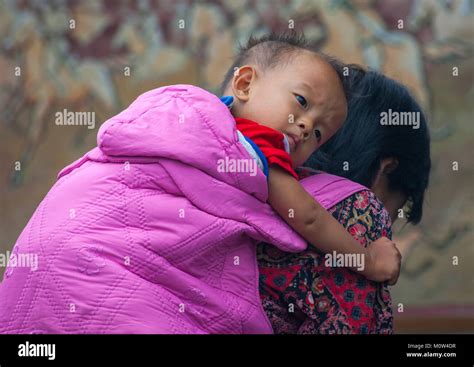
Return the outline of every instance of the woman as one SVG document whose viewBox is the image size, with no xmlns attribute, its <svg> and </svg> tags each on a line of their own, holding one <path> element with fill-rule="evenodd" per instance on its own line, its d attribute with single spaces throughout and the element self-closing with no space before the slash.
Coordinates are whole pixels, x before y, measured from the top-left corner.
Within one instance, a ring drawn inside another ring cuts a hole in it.
<svg viewBox="0 0 474 367">
<path fill-rule="evenodd" d="M 391 224 L 403 213 L 408 222 L 416 224 L 421 220 L 424 194 L 427 187 L 430 168 L 430 142 L 427 125 L 421 109 L 404 86 L 373 71 L 367 72 L 353 66 L 352 73 L 354 94 L 350 100 L 348 118 L 343 128 L 308 161 L 309 167 L 347 178 L 342 178 L 305 169 L 301 171 L 301 176 L 311 176 L 302 180 L 302 185 L 333 214 L 364 247 L 381 236 L 391 237 Z M 260 244 L 258 248 L 261 300 L 275 333 L 393 333 L 391 298 L 386 284 L 371 282 L 344 267 L 334 267 L 325 255 L 310 246 L 305 251 L 295 254 L 285 253 L 268 244 Z M 397 112 L 411 112 L 416 124 L 400 126 L 387 124 L 382 119 L 390 110 Z M 398 211 L 405 206 L 406 211 Z"/>
</svg>

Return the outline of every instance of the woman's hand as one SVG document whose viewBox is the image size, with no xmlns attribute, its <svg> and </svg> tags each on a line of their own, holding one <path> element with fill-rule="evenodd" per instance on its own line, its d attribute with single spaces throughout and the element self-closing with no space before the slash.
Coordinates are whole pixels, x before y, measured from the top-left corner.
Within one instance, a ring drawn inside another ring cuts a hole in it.
<svg viewBox="0 0 474 367">
<path fill-rule="evenodd" d="M 400 273 L 401 261 L 402 256 L 394 242 L 385 237 L 382 237 L 372 243 L 367 249 L 366 269 L 362 272 L 368 279 L 379 282 L 388 281 L 388 285 L 394 285 L 397 281 Z"/>
</svg>

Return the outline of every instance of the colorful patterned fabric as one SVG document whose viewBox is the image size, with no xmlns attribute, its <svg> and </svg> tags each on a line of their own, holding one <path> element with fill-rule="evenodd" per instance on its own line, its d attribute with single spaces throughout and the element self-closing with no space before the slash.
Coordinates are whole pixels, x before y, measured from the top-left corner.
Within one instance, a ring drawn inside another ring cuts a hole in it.
<svg viewBox="0 0 474 367">
<path fill-rule="evenodd" d="M 260 293 L 263 306 L 272 324 L 275 333 L 328 334 L 372 333 L 391 334 L 393 326 L 391 299 L 387 285 L 370 281 L 360 275 L 345 268 L 326 267 L 324 263 L 324 254 L 311 245 L 303 252 L 294 254 L 286 253 L 262 242 L 258 247 L 257 253 L 260 275 Z M 364 248 L 383 235 L 391 239 L 391 223 L 388 213 L 381 203 L 371 191 L 363 190 L 353 194 L 332 207 L 329 211 L 350 233 Z"/>
</svg>

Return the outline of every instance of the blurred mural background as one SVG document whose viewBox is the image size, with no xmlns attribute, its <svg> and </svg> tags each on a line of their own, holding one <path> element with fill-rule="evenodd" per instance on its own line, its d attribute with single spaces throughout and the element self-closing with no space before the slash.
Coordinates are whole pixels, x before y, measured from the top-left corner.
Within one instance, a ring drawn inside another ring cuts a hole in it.
<svg viewBox="0 0 474 367">
<path fill-rule="evenodd" d="M 97 130 L 101 123 L 124 108 L 142 92 L 167 84 L 184 83 L 195 84 L 215 92 L 232 60 L 237 44 L 245 41 L 250 35 L 290 29 L 301 30 L 322 50 L 346 61 L 366 65 L 379 70 L 407 85 L 428 113 L 432 136 L 433 168 L 424 219 L 419 227 L 396 225 L 395 234 L 404 257 L 401 279 L 392 290 L 397 332 L 474 332 L 474 250 L 473 149 L 474 6 L 472 0 L 375 0 L 371 1 L 319 0 L 152 1 L 0 0 L 0 252 L 11 250 L 20 232 L 53 183 L 59 170 L 95 146 Z M 55 125 L 55 113 L 62 110 L 95 112 L 95 127 Z"/>
</svg>

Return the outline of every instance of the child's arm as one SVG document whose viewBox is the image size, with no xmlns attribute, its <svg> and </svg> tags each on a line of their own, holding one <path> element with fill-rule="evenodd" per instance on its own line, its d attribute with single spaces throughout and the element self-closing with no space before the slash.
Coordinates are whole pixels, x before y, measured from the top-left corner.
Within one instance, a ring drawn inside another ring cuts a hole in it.
<svg viewBox="0 0 474 367">
<path fill-rule="evenodd" d="M 354 239 L 350 235 L 340 223 L 336 220 L 310 195 L 304 189 L 294 178 L 276 165 L 271 165 L 269 172 L 269 193 L 268 202 L 288 224 L 311 244 L 326 253 L 334 251 L 343 254 L 360 254 L 364 256 L 365 268 L 360 272 L 369 279 L 376 281 L 384 281 L 389 280 L 389 284 L 395 284 L 399 275 L 401 256 L 393 242 L 383 237 L 374 242 L 369 249 L 364 248 Z M 353 267 L 352 270 L 358 271 Z"/>
</svg>

